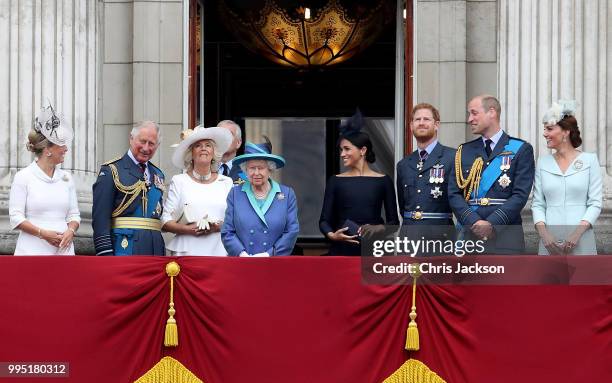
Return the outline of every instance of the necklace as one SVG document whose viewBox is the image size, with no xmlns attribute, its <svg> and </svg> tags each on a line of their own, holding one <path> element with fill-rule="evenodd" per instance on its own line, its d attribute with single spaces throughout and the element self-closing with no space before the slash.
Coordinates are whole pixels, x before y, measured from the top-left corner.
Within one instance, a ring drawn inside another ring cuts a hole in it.
<svg viewBox="0 0 612 383">
<path fill-rule="evenodd" d="M 209 173 L 205 175 L 201 175 L 198 173 L 193 169 L 192 170 L 192 177 L 201 182 L 208 181 L 212 176 L 212 172 L 209 171 Z"/>
<path fill-rule="evenodd" d="M 269 191 L 268 187 L 265 187 L 264 190 L 265 191 L 259 192 L 253 189 L 254 194 L 257 200 L 258 199 L 264 199 L 267 195 Z"/>
</svg>

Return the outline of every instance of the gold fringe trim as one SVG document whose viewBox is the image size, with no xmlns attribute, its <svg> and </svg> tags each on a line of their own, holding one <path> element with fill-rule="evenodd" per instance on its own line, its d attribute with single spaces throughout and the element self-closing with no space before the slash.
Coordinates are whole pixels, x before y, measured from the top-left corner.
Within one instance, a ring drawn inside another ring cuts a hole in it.
<svg viewBox="0 0 612 383">
<path fill-rule="evenodd" d="M 419 333 L 416 321 L 417 316 L 416 309 L 416 294 L 417 278 L 421 275 L 419 269 L 419 265 L 420 264 L 416 263 L 412 265 L 417 266 L 412 270 L 416 270 L 411 275 L 413 279 L 412 298 L 412 305 L 410 315 L 409 313 L 410 321 L 407 330 L 405 349 L 411 351 L 415 351 L 419 350 L 420 346 L 419 337 Z"/>
<path fill-rule="evenodd" d="M 203 381 L 198 378 L 181 363 L 171 357 L 166 356 L 160 360 L 157 364 L 141 377 L 133 383 L 203 383 Z"/>
<path fill-rule="evenodd" d="M 462 151 L 462 145 L 460 145 L 457 150 L 455 157 L 455 176 L 458 187 L 463 190 L 464 197 L 467 202 L 470 198 L 470 194 L 474 191 L 474 196 L 476 197 L 478 193 L 478 188 L 480 183 L 482 171 L 484 164 L 482 157 L 478 157 L 473 163 L 467 178 L 463 176 L 461 163 Z"/>
<path fill-rule="evenodd" d="M 170 298 L 169 307 L 168 311 L 169 317 L 166 324 L 164 340 L 164 346 L 169 347 L 174 347 L 178 346 L 178 329 L 176 320 L 174 317 L 176 311 L 174 307 L 173 295 L 174 289 L 174 277 L 178 276 L 180 272 L 180 267 L 177 262 L 171 261 L 166 266 L 166 272 L 170 279 Z"/>
<path fill-rule="evenodd" d="M 409 359 L 397 370 L 390 376 L 383 381 L 383 383 L 447 383 L 442 378 L 432 371 L 423 363 L 415 359 Z"/>
</svg>

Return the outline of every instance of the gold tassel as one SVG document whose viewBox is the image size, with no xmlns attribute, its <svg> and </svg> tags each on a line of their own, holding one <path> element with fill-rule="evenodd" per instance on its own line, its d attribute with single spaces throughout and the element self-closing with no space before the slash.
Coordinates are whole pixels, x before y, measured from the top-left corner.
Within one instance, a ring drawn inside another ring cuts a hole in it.
<svg viewBox="0 0 612 383">
<path fill-rule="evenodd" d="M 418 351 L 420 347 L 419 338 L 419 333 L 416 321 L 417 314 L 416 311 L 416 292 L 417 278 L 421 275 L 419 269 L 419 264 L 415 263 L 413 268 L 409 268 L 409 270 L 415 270 L 409 274 L 413 277 L 412 300 L 412 305 L 410 315 L 409 313 L 410 321 L 407 330 L 405 349 L 411 351 Z"/>
<path fill-rule="evenodd" d="M 204 383 L 196 376 L 181 363 L 177 360 L 167 356 L 160 360 L 157 364 L 141 377 L 133 383 Z"/>
<path fill-rule="evenodd" d="M 174 289 L 174 279 L 180 272 L 180 267 L 177 262 L 171 261 L 166 266 L 166 272 L 170 279 L 170 298 L 169 307 L 168 311 L 169 317 L 166 324 L 164 340 L 164 346 L 169 347 L 174 347 L 178 346 L 178 329 L 176 320 L 174 317 L 176 311 L 174 307 L 173 295 Z"/>
<path fill-rule="evenodd" d="M 433 371 L 428 368 L 424 363 L 414 359 L 409 359 L 397 370 L 382 382 L 385 383 L 445 383 L 447 382 Z"/>
</svg>

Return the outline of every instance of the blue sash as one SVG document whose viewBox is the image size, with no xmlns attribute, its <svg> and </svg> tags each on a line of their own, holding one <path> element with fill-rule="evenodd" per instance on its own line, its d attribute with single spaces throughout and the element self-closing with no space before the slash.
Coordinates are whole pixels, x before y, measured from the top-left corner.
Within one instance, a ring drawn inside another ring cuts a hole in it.
<svg viewBox="0 0 612 383">
<path fill-rule="evenodd" d="M 484 198 L 494 183 L 501 175 L 502 171 L 500 167 L 504 156 L 499 155 L 494 158 L 483 172 L 481 177 L 481 181 L 478 190 L 478 195 L 474 196 L 474 190 L 472 193 L 472 198 Z M 510 139 L 508 143 L 504 148 L 504 152 L 511 152 L 513 153 L 506 156 L 513 158 L 524 142 L 524 141 L 514 139 Z M 474 206 L 473 208 L 478 208 L 478 206 Z"/>
</svg>

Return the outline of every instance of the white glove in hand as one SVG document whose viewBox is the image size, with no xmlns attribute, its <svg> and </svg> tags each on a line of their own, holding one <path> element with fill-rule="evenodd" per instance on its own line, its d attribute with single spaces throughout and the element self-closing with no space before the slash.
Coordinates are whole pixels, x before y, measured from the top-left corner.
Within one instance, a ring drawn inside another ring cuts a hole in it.
<svg viewBox="0 0 612 383">
<path fill-rule="evenodd" d="M 270 256 L 267 252 L 263 252 L 261 253 L 254 254 L 251 256 L 256 257 L 270 257 Z"/>
<path fill-rule="evenodd" d="M 249 257 L 250 255 L 244 251 L 242 251 L 239 255 L 239 257 Z"/>
<path fill-rule="evenodd" d="M 210 221 L 208 220 L 208 216 L 207 214 L 203 217 L 202 217 L 198 223 L 198 229 L 201 230 L 210 230 Z"/>
</svg>

